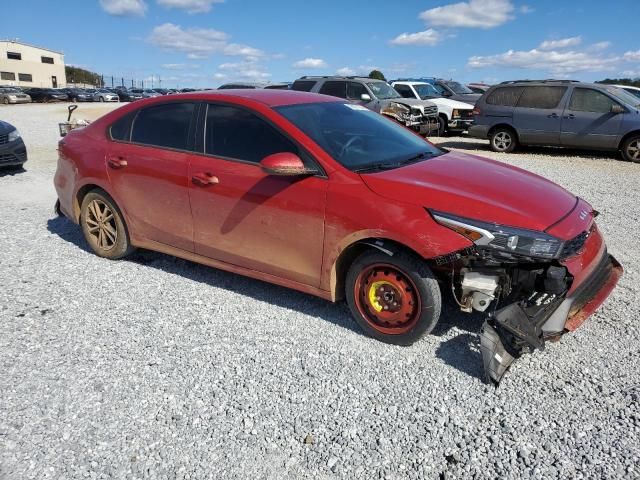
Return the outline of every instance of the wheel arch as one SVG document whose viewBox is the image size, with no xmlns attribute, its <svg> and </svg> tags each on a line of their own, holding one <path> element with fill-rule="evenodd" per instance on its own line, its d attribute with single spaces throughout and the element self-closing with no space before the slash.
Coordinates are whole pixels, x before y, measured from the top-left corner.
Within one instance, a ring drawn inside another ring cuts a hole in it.
<svg viewBox="0 0 640 480">
<path fill-rule="evenodd" d="M 334 301 L 338 301 L 344 299 L 345 295 L 345 280 L 349 269 L 358 256 L 369 250 L 379 250 L 391 256 L 400 251 L 408 252 L 420 258 L 423 256 L 410 247 L 397 241 L 388 238 L 378 237 L 368 237 L 355 241 L 342 250 L 333 265 L 331 271 L 331 291 Z"/>
<path fill-rule="evenodd" d="M 621 150 L 625 142 L 630 138 L 634 136 L 640 136 L 640 129 L 636 130 L 634 130 L 625 134 L 621 139 L 618 145 L 618 150 Z"/>
<path fill-rule="evenodd" d="M 516 128 L 512 125 L 508 123 L 504 122 L 501 122 L 494 125 L 488 130 L 487 134 L 487 138 L 490 138 L 494 131 L 495 132 L 497 129 L 502 128 L 506 128 L 510 130 L 515 134 L 516 138 L 516 140 L 520 141 L 519 134 Z"/>
<path fill-rule="evenodd" d="M 124 213 L 121 207 L 109 190 L 103 183 L 95 179 L 91 179 L 82 184 L 77 190 L 73 198 L 73 213 L 75 222 L 79 222 L 82 202 L 85 196 L 90 192 L 97 189 L 103 191 L 113 199 L 120 211 Z"/>
</svg>

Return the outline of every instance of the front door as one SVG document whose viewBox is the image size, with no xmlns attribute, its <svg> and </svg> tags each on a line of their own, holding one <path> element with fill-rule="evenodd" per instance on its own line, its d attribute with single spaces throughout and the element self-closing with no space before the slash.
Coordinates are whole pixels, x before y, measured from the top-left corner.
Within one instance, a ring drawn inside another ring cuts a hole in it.
<svg viewBox="0 0 640 480">
<path fill-rule="evenodd" d="M 114 194 L 127 215 L 134 233 L 146 239 L 193 252 L 193 227 L 189 199 L 189 161 L 192 154 L 195 111 L 196 104 L 191 102 L 173 102 L 141 109 L 136 115 L 126 116 L 111 127 L 111 136 L 119 141 L 110 142 L 105 161 Z"/>
<path fill-rule="evenodd" d="M 563 146 L 602 149 L 616 149 L 620 139 L 619 137 L 623 115 L 610 112 L 613 105 L 620 105 L 607 95 L 597 90 L 586 88 L 575 88 L 568 106 L 564 112 L 562 120 L 561 142 Z"/>
<path fill-rule="evenodd" d="M 258 162 L 272 153 L 287 152 L 297 153 L 309 166 L 314 164 L 299 147 L 278 129 L 258 115 L 239 107 L 210 104 L 207 109 L 204 142 L 205 155 L 194 155 L 191 162 L 189 176 L 192 180 L 190 194 L 194 223 L 194 241 L 196 253 L 224 262 L 313 286 L 319 287 L 324 237 L 324 216 L 328 181 L 320 176 L 301 177 L 278 177 L 264 174 Z"/>
<path fill-rule="evenodd" d="M 57 78 L 56 76 L 52 76 L 51 78 L 52 82 L 52 86 L 53 88 L 57 88 L 58 84 L 57 83 Z"/>
<path fill-rule="evenodd" d="M 563 108 L 565 102 L 564 97 L 568 88 L 561 86 L 533 86 L 525 87 L 513 113 L 514 124 L 517 129 L 520 140 L 522 144 L 560 146 L 560 131 Z"/>
</svg>

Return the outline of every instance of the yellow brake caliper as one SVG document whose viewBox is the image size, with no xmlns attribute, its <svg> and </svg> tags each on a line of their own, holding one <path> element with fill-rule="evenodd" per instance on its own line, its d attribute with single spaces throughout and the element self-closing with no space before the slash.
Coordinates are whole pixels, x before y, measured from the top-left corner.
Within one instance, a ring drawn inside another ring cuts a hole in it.
<svg viewBox="0 0 640 480">
<path fill-rule="evenodd" d="M 379 303 L 378 298 L 378 290 L 381 286 L 385 285 L 389 285 L 394 286 L 390 282 L 386 281 L 378 281 L 371 284 L 368 294 L 369 303 L 377 312 L 381 312 L 383 310 L 383 306 Z"/>
</svg>

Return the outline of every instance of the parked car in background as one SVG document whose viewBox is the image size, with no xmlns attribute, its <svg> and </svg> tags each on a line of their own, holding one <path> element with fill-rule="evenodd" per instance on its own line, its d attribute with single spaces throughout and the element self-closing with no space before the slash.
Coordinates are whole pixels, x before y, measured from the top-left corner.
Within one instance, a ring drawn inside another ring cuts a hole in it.
<svg viewBox="0 0 640 480">
<path fill-rule="evenodd" d="M 478 102 L 474 111 L 474 123 L 469 130 L 469 135 L 478 138 L 488 138 L 492 150 L 499 152 L 511 152 L 520 145 L 537 145 L 613 151 L 619 150 L 626 161 L 640 162 L 640 99 L 621 89 L 610 85 L 554 80 L 532 81 L 531 80 L 504 82 L 491 88 Z"/>
<path fill-rule="evenodd" d="M 64 88 L 59 90 L 65 93 L 68 97 L 70 102 L 93 102 L 93 94 L 92 94 L 84 89 L 79 88 L 75 88 Z"/>
<path fill-rule="evenodd" d="M 31 97 L 33 102 L 47 103 L 57 101 L 67 101 L 69 96 L 65 93 L 59 90 L 48 88 L 41 88 L 35 87 L 29 89 L 24 92 Z"/>
<path fill-rule="evenodd" d="M 121 102 L 131 102 L 143 99 L 144 98 L 142 93 L 135 92 L 128 89 L 124 88 L 117 90 L 117 94 Z"/>
<path fill-rule="evenodd" d="M 289 84 L 284 82 L 280 83 L 254 82 L 235 82 L 221 85 L 218 89 L 220 90 L 229 89 L 282 89 L 284 90 L 289 89 Z"/>
<path fill-rule="evenodd" d="M 27 150 L 19 131 L 12 125 L 6 122 L 0 120 L 0 167 L 11 167 L 22 166 L 27 160 Z"/>
<path fill-rule="evenodd" d="M 119 102 L 119 95 L 108 90 L 103 88 L 104 89 L 97 89 L 93 96 L 93 101 L 98 102 Z"/>
<path fill-rule="evenodd" d="M 291 90 L 313 92 L 345 99 L 352 103 L 362 106 L 393 119 L 401 124 L 422 134 L 437 130 L 438 126 L 438 107 L 430 101 L 417 99 L 405 99 L 385 81 L 373 79 L 366 77 L 350 77 L 330 76 L 314 77 L 306 76 L 294 81 Z"/>
<path fill-rule="evenodd" d="M 6 105 L 10 104 L 29 103 L 32 101 L 31 97 L 20 89 L 8 87 L 2 87 L 0 90 L 0 103 Z"/>
<path fill-rule="evenodd" d="M 166 95 L 171 93 L 169 89 L 159 88 L 154 88 L 153 91 L 161 95 Z"/>
<path fill-rule="evenodd" d="M 637 97 L 640 98 L 640 88 L 638 87 L 631 86 L 625 85 L 613 85 L 616 87 L 620 88 Z"/>
<path fill-rule="evenodd" d="M 306 292 L 334 302 L 345 298 L 355 319 L 366 334 L 388 343 L 408 346 L 433 330 L 440 318 L 443 293 L 453 291 L 463 312 L 484 312 L 481 346 L 488 376 L 498 382 L 515 357 L 579 327 L 607 298 L 622 275 L 622 267 L 608 252 L 595 221 L 596 213 L 587 202 L 548 180 L 510 165 L 438 147 L 368 109 L 335 97 L 290 91 L 249 89 L 155 98 L 124 106 L 67 135 L 61 144 L 54 182 L 58 198 L 56 210 L 78 224 L 90 248 L 99 256 L 114 259 L 126 257 L 138 246 Z"/>
<path fill-rule="evenodd" d="M 473 122 L 473 106 L 467 103 L 457 101 L 442 97 L 432 84 L 421 82 L 412 82 L 394 81 L 391 84 L 398 93 L 404 98 L 427 100 L 434 103 L 438 108 L 438 119 L 439 123 L 438 130 L 438 135 L 444 135 L 451 132 L 459 132 L 466 131 Z"/>
<path fill-rule="evenodd" d="M 467 103 L 474 105 L 481 95 L 482 94 L 475 93 L 464 85 L 453 80 L 448 80 L 429 77 L 423 78 L 402 78 L 395 81 L 409 81 L 424 82 L 433 85 L 440 95 L 446 98 Z"/>
<path fill-rule="evenodd" d="M 486 92 L 491 86 L 492 85 L 481 83 L 470 83 L 466 85 L 468 89 L 470 89 L 473 93 L 482 94 Z"/>
</svg>

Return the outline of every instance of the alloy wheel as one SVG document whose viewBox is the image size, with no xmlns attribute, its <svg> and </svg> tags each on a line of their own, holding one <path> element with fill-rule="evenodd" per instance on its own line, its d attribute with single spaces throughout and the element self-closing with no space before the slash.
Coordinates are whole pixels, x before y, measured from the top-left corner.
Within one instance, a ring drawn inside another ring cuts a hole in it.
<svg viewBox="0 0 640 480">
<path fill-rule="evenodd" d="M 85 216 L 85 221 L 90 240 L 93 242 L 95 247 L 105 251 L 113 249 L 116 244 L 118 237 L 117 227 L 114 214 L 109 206 L 101 200 L 96 199 L 89 203 Z"/>
<path fill-rule="evenodd" d="M 640 162 L 640 139 L 636 139 L 632 141 L 627 145 L 627 154 L 630 159 L 635 162 Z"/>
<path fill-rule="evenodd" d="M 494 135 L 494 145 L 497 149 L 502 151 L 507 150 L 511 146 L 512 142 L 511 136 L 508 132 L 502 131 Z"/>
<path fill-rule="evenodd" d="M 355 290 L 354 295 L 356 305 L 360 313 L 370 326 L 379 332 L 387 335 L 401 334 L 405 333 L 415 326 L 420 315 L 421 309 L 420 297 L 417 288 L 406 274 L 393 265 L 385 264 L 374 264 L 364 269 L 358 276 L 354 286 Z"/>
</svg>

